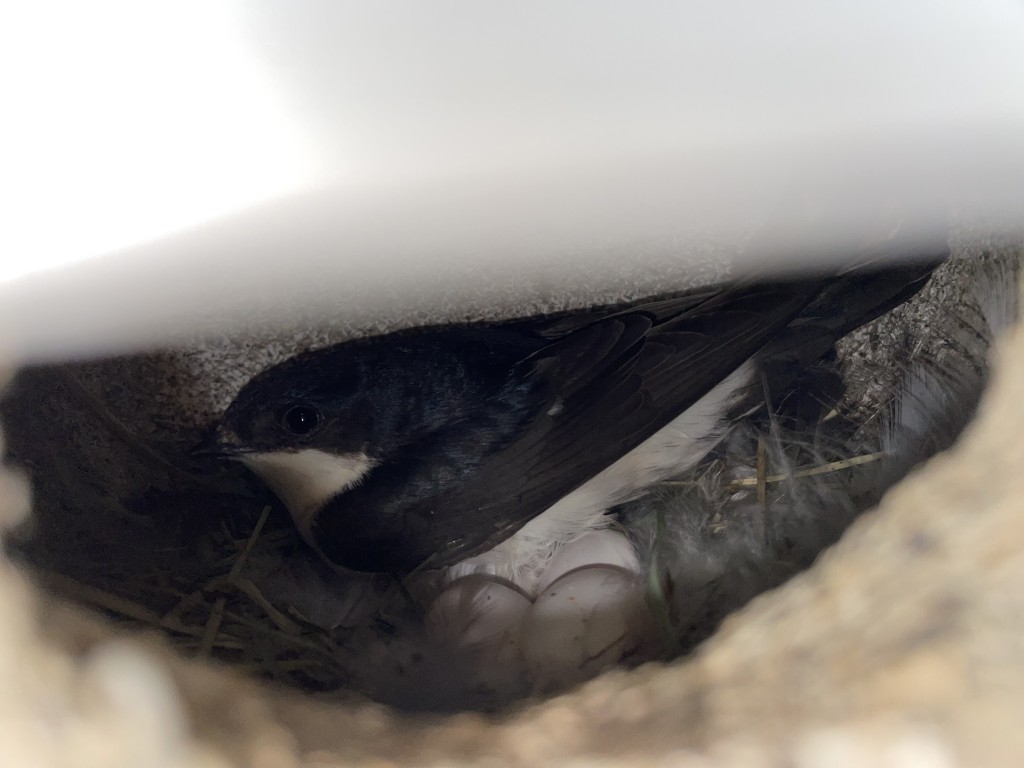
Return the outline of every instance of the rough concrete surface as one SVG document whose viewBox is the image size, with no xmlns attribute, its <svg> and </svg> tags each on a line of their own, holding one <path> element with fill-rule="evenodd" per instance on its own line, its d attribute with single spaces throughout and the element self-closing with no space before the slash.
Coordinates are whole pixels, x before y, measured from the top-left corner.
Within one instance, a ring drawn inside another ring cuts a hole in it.
<svg viewBox="0 0 1024 768">
<path fill-rule="evenodd" d="M 957 447 L 938 457 L 891 492 L 878 510 L 865 516 L 812 568 L 728 619 L 719 632 L 687 660 L 606 674 L 574 693 L 494 717 L 471 714 L 429 718 L 397 714 L 380 705 L 356 702 L 344 707 L 244 680 L 232 673 L 178 659 L 160 637 L 127 633 L 97 617 L 36 591 L 8 561 L 0 565 L 0 765 L 123 766 L 467 765 L 794 766 L 805 768 L 876 765 L 897 768 L 1024 764 L 1024 501 L 1024 407 L 1024 329 L 1016 328 L 1000 345 L 996 371 L 976 421 Z M 27 510 L 25 484 L 7 473 L 0 484 L 0 517 L 8 526 Z"/>
</svg>

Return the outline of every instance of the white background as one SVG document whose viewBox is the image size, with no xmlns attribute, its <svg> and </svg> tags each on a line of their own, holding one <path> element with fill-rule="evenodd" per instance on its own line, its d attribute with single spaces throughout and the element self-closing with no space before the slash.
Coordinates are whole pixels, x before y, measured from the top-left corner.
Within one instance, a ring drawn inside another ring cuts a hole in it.
<svg viewBox="0 0 1024 768">
<path fill-rule="evenodd" d="M 1009 0 L 849 2 L 454 2 L 291 0 L 216 2 L 7 3 L 0 21 L 3 120 L 0 129 L 0 321 L 10 350 L 35 359 L 172 342 L 196 331 L 234 324 L 345 315 L 385 323 L 409 312 L 444 319 L 496 306 L 551 305 L 567 295 L 603 295 L 684 284 L 697 257 L 752 261 L 838 256 L 897 234 L 931 235 L 936 211 L 996 228 L 1014 226 L 1024 172 L 1024 5 Z"/>
</svg>

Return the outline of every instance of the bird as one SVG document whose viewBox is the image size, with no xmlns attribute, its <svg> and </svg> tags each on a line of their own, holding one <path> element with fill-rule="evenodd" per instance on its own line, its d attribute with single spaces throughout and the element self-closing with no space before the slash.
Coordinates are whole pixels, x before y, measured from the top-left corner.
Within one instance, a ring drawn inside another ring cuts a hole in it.
<svg viewBox="0 0 1024 768">
<path fill-rule="evenodd" d="M 435 572 L 445 574 L 425 618 L 437 638 L 487 649 L 488 658 L 527 657 L 531 671 L 555 685 L 570 683 L 619 657 L 642 638 L 644 624 L 639 560 L 629 538 L 615 527 L 613 509 L 701 462 L 743 417 L 763 407 L 798 418 L 829 409 L 836 389 L 828 376 L 809 375 L 844 335 L 913 297 L 948 254 L 943 244 L 904 262 L 860 265 L 832 274 L 736 281 L 663 297 L 501 322 L 419 327 L 346 342 L 297 355 L 258 374 L 239 391 L 199 452 L 241 462 L 263 480 L 287 508 L 301 536 L 318 555 L 338 570 L 405 575 Z"/>
</svg>

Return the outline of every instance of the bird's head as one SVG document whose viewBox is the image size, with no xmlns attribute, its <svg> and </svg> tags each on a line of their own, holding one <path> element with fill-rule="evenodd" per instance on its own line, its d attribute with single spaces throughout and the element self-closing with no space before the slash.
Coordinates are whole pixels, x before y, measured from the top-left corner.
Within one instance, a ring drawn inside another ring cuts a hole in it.
<svg viewBox="0 0 1024 768">
<path fill-rule="evenodd" d="M 372 439 L 375 416 L 374 401 L 364 379 L 360 356 L 342 353 L 302 355 L 261 373 L 243 387 L 209 437 L 194 453 L 238 460 L 262 478 L 287 507 L 301 534 L 312 544 L 311 527 L 317 513 L 328 500 L 360 482 L 379 460 L 381 446 Z"/>
</svg>

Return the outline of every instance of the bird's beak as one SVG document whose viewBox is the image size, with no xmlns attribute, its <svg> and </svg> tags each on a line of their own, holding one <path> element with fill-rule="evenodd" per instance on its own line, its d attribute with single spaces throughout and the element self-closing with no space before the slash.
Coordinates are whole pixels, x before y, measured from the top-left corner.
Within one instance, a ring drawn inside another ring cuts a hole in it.
<svg viewBox="0 0 1024 768">
<path fill-rule="evenodd" d="M 244 445 L 233 431 L 223 424 L 219 424 L 212 428 L 203 440 L 190 450 L 190 455 L 194 457 L 210 457 L 232 459 L 251 452 L 250 448 Z"/>
</svg>

